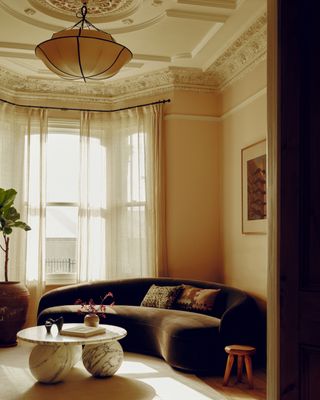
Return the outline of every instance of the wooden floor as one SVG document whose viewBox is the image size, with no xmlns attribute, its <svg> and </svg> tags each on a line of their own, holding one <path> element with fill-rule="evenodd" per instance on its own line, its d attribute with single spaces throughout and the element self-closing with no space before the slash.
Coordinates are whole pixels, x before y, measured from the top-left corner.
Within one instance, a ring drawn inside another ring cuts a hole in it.
<svg viewBox="0 0 320 400">
<path fill-rule="evenodd" d="M 223 378 L 219 376 L 198 377 L 203 381 L 225 397 L 226 399 L 231 400 L 266 400 L 266 374 L 264 370 L 254 371 L 254 389 L 249 389 L 247 384 L 246 377 L 243 377 L 243 382 L 239 383 L 235 383 L 237 377 L 233 376 L 231 377 L 228 386 L 223 386 L 222 384 Z"/>
</svg>

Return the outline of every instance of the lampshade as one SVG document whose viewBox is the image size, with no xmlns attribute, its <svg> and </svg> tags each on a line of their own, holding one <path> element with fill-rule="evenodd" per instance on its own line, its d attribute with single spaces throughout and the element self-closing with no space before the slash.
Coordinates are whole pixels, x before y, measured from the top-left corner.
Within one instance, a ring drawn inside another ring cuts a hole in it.
<svg viewBox="0 0 320 400">
<path fill-rule="evenodd" d="M 119 72 L 122 67 L 131 60 L 132 54 L 130 50 L 124 46 L 116 42 L 110 34 L 99 30 L 92 25 L 85 17 L 87 12 L 86 1 L 81 9 L 82 19 L 70 29 L 63 30 L 53 34 L 52 38 L 39 44 L 35 50 L 36 56 L 41 59 L 50 70 L 64 79 L 73 80 L 81 79 L 85 81 L 90 80 L 100 80 L 109 78 Z"/>
</svg>

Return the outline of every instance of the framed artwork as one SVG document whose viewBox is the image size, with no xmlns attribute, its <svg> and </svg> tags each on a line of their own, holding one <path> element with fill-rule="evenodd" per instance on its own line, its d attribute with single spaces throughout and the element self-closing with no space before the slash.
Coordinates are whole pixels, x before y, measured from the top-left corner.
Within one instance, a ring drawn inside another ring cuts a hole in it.
<svg viewBox="0 0 320 400">
<path fill-rule="evenodd" d="M 265 234 L 267 231 L 267 167 L 266 150 L 266 140 L 264 140 L 242 149 L 241 151 L 242 173 L 242 233 L 247 234 Z"/>
</svg>

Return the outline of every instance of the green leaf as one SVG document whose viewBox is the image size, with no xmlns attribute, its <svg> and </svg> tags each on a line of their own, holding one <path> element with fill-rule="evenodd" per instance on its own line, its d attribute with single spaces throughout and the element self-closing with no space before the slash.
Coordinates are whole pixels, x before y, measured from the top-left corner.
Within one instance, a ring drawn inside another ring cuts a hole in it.
<svg viewBox="0 0 320 400">
<path fill-rule="evenodd" d="M 13 225 L 14 227 L 18 227 L 24 229 L 26 231 L 32 230 L 31 229 L 31 227 L 25 223 L 21 221 L 16 221 Z"/>
<path fill-rule="evenodd" d="M 5 197 L 5 190 L 2 188 L 0 188 L 0 206 L 1 208 L 3 201 L 4 203 Z"/>
<path fill-rule="evenodd" d="M 14 221 L 13 222 L 19 219 L 20 217 L 20 215 L 15 208 L 11 206 L 10 208 L 6 209 L 5 210 L 3 214 L 4 218 L 10 221 Z"/>
<path fill-rule="evenodd" d="M 0 188 L 0 231 L 2 231 L 4 235 L 10 235 L 12 232 L 14 227 L 20 228 L 26 231 L 31 230 L 30 226 L 23 222 L 24 221 L 19 221 L 20 213 L 13 206 L 14 201 L 17 193 L 15 189 L 6 189 Z"/>
<path fill-rule="evenodd" d="M 12 233 L 12 228 L 8 227 L 4 227 L 3 231 L 4 233 L 4 234 L 8 235 Z"/>
<path fill-rule="evenodd" d="M 0 207 L 4 208 L 8 208 L 11 207 L 15 199 L 17 192 L 13 189 L 12 188 L 5 191 L 5 196 L 3 201 L 0 205 Z"/>
</svg>

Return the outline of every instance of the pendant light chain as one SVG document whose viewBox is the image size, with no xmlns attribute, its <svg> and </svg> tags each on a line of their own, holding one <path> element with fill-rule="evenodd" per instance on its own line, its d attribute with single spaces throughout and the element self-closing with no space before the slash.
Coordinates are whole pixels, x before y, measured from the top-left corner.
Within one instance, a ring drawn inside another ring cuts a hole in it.
<svg viewBox="0 0 320 400">
<path fill-rule="evenodd" d="M 87 10 L 88 12 L 87 7 L 87 1 L 83 1 L 83 6 L 81 7 L 81 11 L 82 19 L 81 28 L 84 29 L 84 23 L 88 21 L 86 21 Z"/>
</svg>

